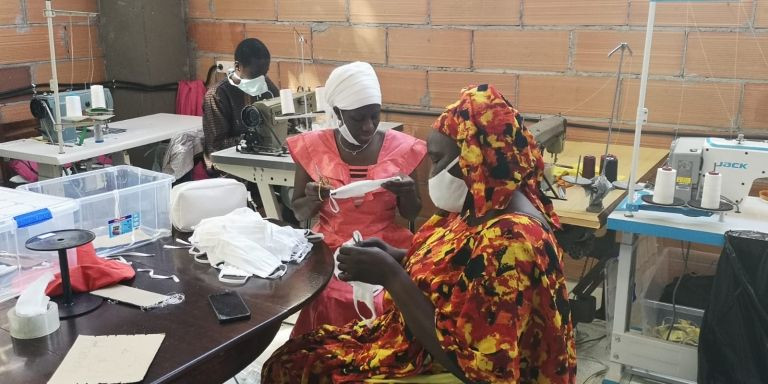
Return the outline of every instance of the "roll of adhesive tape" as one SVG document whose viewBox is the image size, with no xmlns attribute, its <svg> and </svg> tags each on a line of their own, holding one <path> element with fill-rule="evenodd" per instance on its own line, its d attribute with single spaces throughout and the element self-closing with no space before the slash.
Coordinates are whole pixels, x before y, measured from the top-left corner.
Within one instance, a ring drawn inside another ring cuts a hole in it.
<svg viewBox="0 0 768 384">
<path fill-rule="evenodd" d="M 46 313 L 34 316 L 25 317 L 17 315 L 15 306 L 7 312 L 10 325 L 10 333 L 12 337 L 19 339 L 32 339 L 42 337 L 57 331 L 60 325 L 58 306 L 54 301 L 49 301 Z"/>
<path fill-rule="evenodd" d="M 652 197 L 653 203 L 671 205 L 674 201 L 676 177 L 676 170 L 668 166 L 666 167 L 658 168 L 654 186 L 653 199 Z"/>
<path fill-rule="evenodd" d="M 287 89 L 281 89 L 280 92 L 281 111 L 283 115 L 295 113 L 295 109 L 294 105 L 293 96 L 291 90 Z"/>
</svg>

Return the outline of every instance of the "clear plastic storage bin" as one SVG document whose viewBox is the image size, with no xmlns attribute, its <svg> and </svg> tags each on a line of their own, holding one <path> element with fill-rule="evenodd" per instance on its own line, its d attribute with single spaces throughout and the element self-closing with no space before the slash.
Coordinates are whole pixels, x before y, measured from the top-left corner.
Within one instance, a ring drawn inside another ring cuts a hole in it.
<svg viewBox="0 0 768 384">
<path fill-rule="evenodd" d="M 0 302 L 7 300 L 16 296 L 30 283 L 43 274 L 48 272 L 53 273 L 58 272 L 58 258 L 56 252 L 37 252 L 26 249 L 25 242 L 30 238 L 49 231 L 75 228 L 75 217 L 78 206 L 76 201 L 72 199 L 50 196 L 42 196 L 30 192 L 5 188 L 0 187 Z"/>
<path fill-rule="evenodd" d="M 657 260 L 652 278 L 649 283 L 642 302 L 643 322 L 642 329 L 644 335 L 657 338 L 666 339 L 666 328 L 662 326 L 671 324 L 674 311 L 677 324 L 685 324 L 680 330 L 685 331 L 686 337 L 682 340 L 672 340 L 676 335 L 681 337 L 681 333 L 671 335 L 670 341 L 694 345 L 698 345 L 698 332 L 701 327 L 704 313 L 704 309 L 692 308 L 677 304 L 673 312 L 673 304 L 657 301 L 661 296 L 665 286 L 683 273 L 683 262 L 681 248 L 665 248 Z M 702 276 L 715 274 L 716 270 L 717 255 L 694 251 L 690 251 L 687 273 L 694 273 Z"/>
<path fill-rule="evenodd" d="M 79 203 L 80 209 L 76 218 L 77 228 L 91 230 L 97 235 L 94 244 L 98 254 L 103 256 L 120 252 L 171 234 L 170 203 L 170 194 L 173 177 L 169 175 L 131 166 L 122 165 L 25 185 L 19 187 L 32 192 L 75 199 Z"/>
</svg>

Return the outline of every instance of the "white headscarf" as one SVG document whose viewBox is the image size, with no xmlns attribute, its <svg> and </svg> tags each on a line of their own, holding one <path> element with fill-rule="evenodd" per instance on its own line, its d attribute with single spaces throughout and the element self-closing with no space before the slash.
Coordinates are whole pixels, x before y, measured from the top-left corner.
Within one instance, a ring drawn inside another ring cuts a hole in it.
<svg viewBox="0 0 768 384">
<path fill-rule="evenodd" d="M 331 73 L 325 85 L 325 99 L 327 106 L 326 111 L 327 121 L 331 122 L 331 128 L 338 128 L 340 124 L 333 110 L 333 106 L 342 110 L 351 110 L 372 104 L 376 104 L 381 105 L 382 99 L 380 85 L 376 74 L 373 68 L 369 63 L 363 62 L 354 62 L 336 68 Z M 357 144 L 354 140 L 349 142 Z"/>
</svg>

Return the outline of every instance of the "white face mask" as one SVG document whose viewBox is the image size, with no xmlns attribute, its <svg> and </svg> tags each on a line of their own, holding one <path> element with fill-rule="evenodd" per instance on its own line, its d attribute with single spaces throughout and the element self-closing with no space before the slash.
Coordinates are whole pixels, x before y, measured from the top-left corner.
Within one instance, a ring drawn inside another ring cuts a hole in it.
<svg viewBox="0 0 768 384">
<path fill-rule="evenodd" d="M 336 213 L 340 212 L 336 199 L 345 199 L 349 198 L 362 197 L 369 193 L 381 188 L 382 184 L 391 181 L 399 181 L 403 179 L 398 176 L 387 178 L 386 179 L 364 180 L 356 181 L 333 190 L 330 193 L 330 198 L 331 210 Z"/>
<path fill-rule="evenodd" d="M 223 259 L 224 266 L 231 266 L 250 274 L 263 278 L 274 279 L 282 276 L 286 272 L 287 267 L 279 258 L 256 243 L 242 236 L 230 235 L 219 240 L 213 251 L 209 253 L 209 259 L 212 265 L 218 265 L 210 259 L 212 253 L 217 255 L 217 259 Z"/>
<path fill-rule="evenodd" d="M 253 79 L 243 79 L 238 76 L 233 70 L 230 71 L 227 77 L 230 84 L 234 85 L 244 92 L 251 96 L 258 96 L 270 92 L 264 76 L 260 76 Z M 233 82 L 233 77 L 239 81 L 236 85 L 234 81 Z"/>
<path fill-rule="evenodd" d="M 383 286 L 369 284 L 356 281 L 349 281 L 348 283 L 353 287 L 353 301 L 355 309 L 358 315 L 366 324 L 370 324 L 377 316 L 375 305 L 375 296 L 383 290 Z M 358 306 L 358 302 L 363 302 L 369 310 L 371 314 L 371 318 L 365 318 L 360 312 Z M 339 249 L 337 249 L 334 255 L 335 266 L 334 273 L 337 278 L 340 273 L 338 266 L 339 262 L 338 261 Z M 345 245 L 353 245 L 356 241 L 350 240 L 345 243 Z"/>
<path fill-rule="evenodd" d="M 459 159 L 458 157 L 453 161 L 443 170 L 428 180 L 428 185 L 429 195 L 435 206 L 446 211 L 456 213 L 460 212 L 464 205 L 466 198 L 468 188 L 463 179 L 458 178 L 452 175 L 448 172 L 454 165 L 458 163 Z"/>
</svg>

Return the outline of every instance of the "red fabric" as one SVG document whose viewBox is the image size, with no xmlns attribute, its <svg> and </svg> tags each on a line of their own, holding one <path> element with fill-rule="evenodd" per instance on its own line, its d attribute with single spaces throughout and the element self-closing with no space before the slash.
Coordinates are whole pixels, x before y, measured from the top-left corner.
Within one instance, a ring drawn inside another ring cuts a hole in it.
<svg viewBox="0 0 768 384">
<path fill-rule="evenodd" d="M 191 172 L 192 172 L 191 177 L 193 181 L 200 180 L 202 180 L 210 178 L 207 171 L 206 170 L 204 161 L 201 160 L 196 163 Z"/>
<path fill-rule="evenodd" d="M 196 116 L 202 116 L 203 114 L 202 108 L 203 100 L 206 90 L 204 83 L 200 80 L 195 80 L 185 81 L 179 81 L 176 102 L 176 114 Z"/>
<path fill-rule="evenodd" d="M 395 223 L 397 204 L 396 196 L 385 189 L 369 193 L 362 199 L 348 199 L 338 200 L 340 213 L 332 213 L 328 201 L 320 208 L 318 224 L 312 230 L 324 234 L 324 240 L 333 253 L 342 244 L 351 239 L 353 231 L 359 230 L 364 238 L 377 237 L 396 247 L 409 248 L 412 236 L 411 232 Z M 322 130 L 289 137 L 287 143 L 294 161 L 305 169 L 313 180 L 318 180 L 320 175 L 328 179 L 334 189 L 351 182 L 349 165 L 342 161 L 337 148 L 333 130 Z M 340 326 L 359 318 L 352 300 L 352 286 L 333 277 L 324 291 L 302 310 L 292 332 L 292 337 L 308 332 L 324 324 Z M 426 145 L 423 141 L 396 131 L 387 131 L 376 164 L 370 166 L 367 179 L 380 179 L 404 174 L 409 175 L 415 170 L 426 154 Z M 376 297 L 375 304 L 378 316 L 384 312 L 383 293 Z M 369 312 L 363 303 L 357 303 L 362 315 L 369 316 Z"/>
<path fill-rule="evenodd" d="M 10 169 L 30 183 L 37 182 L 38 180 L 38 166 L 39 168 L 38 162 L 18 160 L 10 160 L 9 165 Z M 104 155 L 99 155 L 96 160 L 97 163 L 105 165 L 112 165 L 112 159 Z M 64 165 L 65 169 L 73 164 L 69 163 Z"/>
<path fill-rule="evenodd" d="M 69 268 L 72 291 L 77 293 L 86 292 L 113 285 L 122 281 L 132 279 L 135 275 L 135 271 L 131 266 L 114 260 L 106 260 L 97 256 L 92 243 L 77 247 L 77 266 Z M 63 293 L 60 273 L 57 273 L 49 284 L 46 290 L 46 295 L 51 296 L 57 296 Z"/>
</svg>

